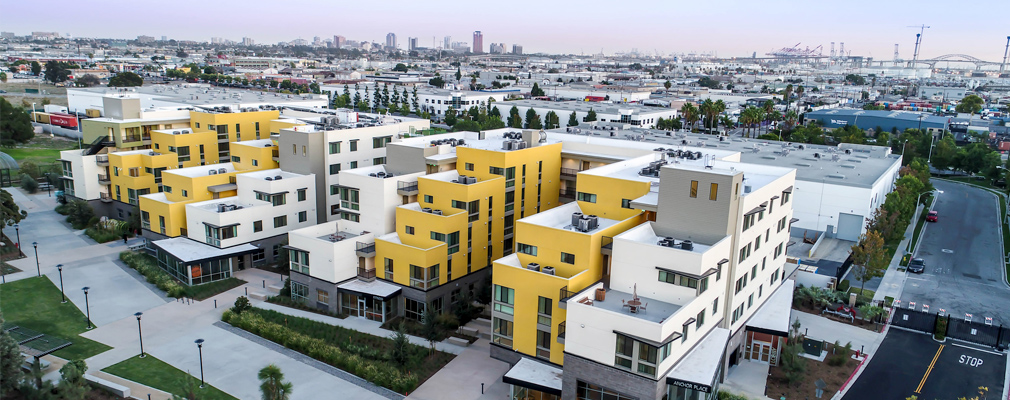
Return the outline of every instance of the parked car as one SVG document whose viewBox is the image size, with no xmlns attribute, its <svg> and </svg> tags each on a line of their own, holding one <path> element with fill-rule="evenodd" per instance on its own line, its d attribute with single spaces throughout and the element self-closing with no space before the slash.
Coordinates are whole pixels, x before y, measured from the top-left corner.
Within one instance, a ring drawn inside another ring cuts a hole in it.
<svg viewBox="0 0 1010 400">
<path fill-rule="evenodd" d="M 927 214 L 926 219 L 927 222 L 938 222 L 938 212 L 934 210 L 932 210 Z"/>
<path fill-rule="evenodd" d="M 920 258 L 912 258 L 907 266 L 907 270 L 910 272 L 919 273 L 923 273 L 925 268 L 924 260 Z"/>
</svg>

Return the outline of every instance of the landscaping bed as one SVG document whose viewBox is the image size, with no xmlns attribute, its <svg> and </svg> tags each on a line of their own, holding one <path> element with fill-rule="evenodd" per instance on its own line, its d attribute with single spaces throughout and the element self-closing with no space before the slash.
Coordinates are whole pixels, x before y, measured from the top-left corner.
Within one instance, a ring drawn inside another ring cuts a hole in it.
<svg viewBox="0 0 1010 400">
<path fill-rule="evenodd" d="M 184 393 L 185 381 L 189 375 L 182 371 L 150 355 L 143 358 L 135 356 L 101 370 L 104 372 L 173 394 Z M 199 400 L 232 400 L 237 399 L 208 384 L 203 389 L 199 389 Z"/>
<path fill-rule="evenodd" d="M 815 398 L 815 382 L 819 379 L 823 379 L 826 384 L 823 398 L 829 398 L 840 389 L 853 373 L 860 362 L 851 358 L 854 351 L 845 352 L 845 348 L 840 346 L 836 350 L 834 344 L 826 343 L 825 345 L 828 355 L 823 362 L 801 357 L 799 358 L 804 366 L 804 370 L 796 382 L 789 384 L 784 369 L 779 366 L 770 367 L 766 391 L 768 397 L 775 398 L 783 396 L 787 399 L 794 399 Z M 832 357 L 836 357 L 835 365 L 830 364 Z M 837 353 L 833 354 L 834 349 Z"/>
<path fill-rule="evenodd" d="M 399 393 L 410 393 L 453 359 L 454 355 L 437 351 L 403 341 L 398 346 L 393 339 L 375 336 L 349 329 L 263 309 L 250 308 L 240 313 L 229 310 L 222 315 L 222 321 L 360 377 L 379 386 L 385 387 Z"/>
<path fill-rule="evenodd" d="M 72 345 L 54 352 L 55 356 L 70 360 L 85 359 L 110 349 L 107 345 L 78 336 L 87 330 L 86 318 L 72 302 L 61 303 L 61 291 L 46 277 L 33 277 L 3 284 L 0 288 L 0 303 L 3 307 L 3 315 L 6 325 L 16 325 L 70 341 Z"/>
<path fill-rule="evenodd" d="M 179 298 L 185 297 L 197 300 L 203 300 L 247 283 L 243 280 L 232 277 L 217 281 L 193 286 L 186 286 L 160 268 L 156 259 L 148 254 L 131 251 L 120 252 L 120 259 L 130 267 L 136 270 L 144 276 L 148 282 L 155 285 L 170 297 Z"/>
<path fill-rule="evenodd" d="M 308 306 L 301 302 L 294 300 L 288 296 L 278 295 L 267 297 L 266 301 L 269 303 L 275 304 L 299 310 L 341 319 L 345 319 L 348 315 L 340 313 L 333 313 L 321 310 L 320 309 Z"/>
</svg>

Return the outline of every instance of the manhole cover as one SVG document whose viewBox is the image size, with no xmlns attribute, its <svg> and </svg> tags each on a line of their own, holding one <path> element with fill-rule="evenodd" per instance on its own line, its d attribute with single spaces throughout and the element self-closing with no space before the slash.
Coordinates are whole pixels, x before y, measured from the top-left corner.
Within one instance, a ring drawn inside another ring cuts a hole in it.
<svg viewBox="0 0 1010 400">
<path fill-rule="evenodd" d="M 954 251 L 950 249 L 942 249 L 942 252 L 945 253 L 951 254 L 955 252 Z"/>
</svg>

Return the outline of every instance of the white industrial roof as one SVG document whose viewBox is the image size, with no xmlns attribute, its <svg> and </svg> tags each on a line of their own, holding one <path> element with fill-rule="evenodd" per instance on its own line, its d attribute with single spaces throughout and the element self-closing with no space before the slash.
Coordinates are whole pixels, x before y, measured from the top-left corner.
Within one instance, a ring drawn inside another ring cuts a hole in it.
<svg viewBox="0 0 1010 400">
<path fill-rule="evenodd" d="M 153 242 L 153 244 L 172 255 L 176 258 L 185 263 L 203 260 L 226 257 L 242 253 L 258 250 L 258 248 L 248 243 L 226 248 L 219 248 L 195 241 L 186 237 L 175 237 L 177 238 L 166 239 Z"/>
<path fill-rule="evenodd" d="M 507 383 L 516 384 L 525 387 L 531 387 L 543 391 L 552 390 L 560 394 L 562 387 L 562 369 L 548 364 L 532 360 L 524 357 L 519 360 L 503 377 L 503 382 Z"/>
<path fill-rule="evenodd" d="M 794 280 L 785 280 L 782 284 L 755 313 L 747 323 L 748 330 L 755 330 L 767 333 L 776 333 L 782 336 L 786 336 L 789 332 L 791 307 L 795 282 Z"/>
<path fill-rule="evenodd" d="M 719 367 L 730 336 L 730 330 L 716 327 L 687 354 L 677 362 L 667 375 L 667 381 L 671 380 L 711 387 Z"/>
</svg>

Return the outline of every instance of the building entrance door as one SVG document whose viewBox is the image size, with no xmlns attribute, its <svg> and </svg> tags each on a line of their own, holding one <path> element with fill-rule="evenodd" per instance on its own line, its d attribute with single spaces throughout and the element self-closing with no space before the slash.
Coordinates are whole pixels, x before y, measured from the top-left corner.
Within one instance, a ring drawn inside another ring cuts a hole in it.
<svg viewBox="0 0 1010 400">
<path fill-rule="evenodd" d="M 358 300 L 358 312 L 357 316 L 365 316 L 366 314 L 366 302 L 364 298 L 365 297 L 359 297 Z"/>
<path fill-rule="evenodd" d="M 751 360 L 760 362 L 765 363 L 769 363 L 770 359 L 771 348 L 771 344 L 769 343 L 754 341 L 751 347 L 752 354 L 751 355 Z"/>
</svg>

